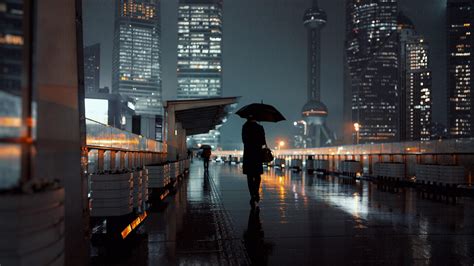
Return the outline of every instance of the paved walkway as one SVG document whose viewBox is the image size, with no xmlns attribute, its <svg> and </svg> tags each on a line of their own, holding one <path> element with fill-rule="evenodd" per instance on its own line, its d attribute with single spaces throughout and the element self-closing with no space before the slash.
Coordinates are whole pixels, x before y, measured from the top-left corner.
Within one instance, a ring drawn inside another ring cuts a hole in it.
<svg viewBox="0 0 474 266">
<path fill-rule="evenodd" d="M 303 173 L 281 172 L 277 170 L 267 170 L 262 179 L 262 200 L 259 211 L 250 209 L 246 180 L 239 166 L 212 164 L 209 176 L 205 176 L 198 160 L 191 168 L 190 176 L 184 181 L 177 194 L 170 198 L 168 205 L 163 211 L 150 213 L 146 226 L 147 237 L 143 239 L 142 250 L 131 260 L 136 265 L 242 265 L 246 264 L 263 265 L 363 265 L 474 265 L 474 201 L 461 199 L 456 206 L 419 198 L 415 191 L 409 190 L 393 193 L 379 191 L 374 184 L 364 182 L 345 184 L 339 178 L 310 176 Z"/>
</svg>

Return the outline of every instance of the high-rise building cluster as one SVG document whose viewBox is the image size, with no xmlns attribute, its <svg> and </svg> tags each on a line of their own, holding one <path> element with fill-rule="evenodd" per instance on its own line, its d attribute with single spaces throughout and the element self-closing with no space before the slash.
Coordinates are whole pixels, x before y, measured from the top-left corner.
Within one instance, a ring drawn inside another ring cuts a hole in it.
<svg viewBox="0 0 474 266">
<path fill-rule="evenodd" d="M 346 4 L 347 23 L 345 48 L 346 66 L 345 107 L 346 139 L 353 143 L 367 143 L 388 142 L 408 140 L 426 140 L 430 138 L 431 116 L 431 75 L 428 44 L 421 35 L 418 35 L 412 22 L 399 12 L 397 0 L 348 0 Z"/>
<path fill-rule="evenodd" d="M 433 130 L 439 131 L 440 125 L 432 122 L 432 111 L 433 105 L 431 60 L 429 44 L 423 36 L 419 34 L 410 19 L 400 13 L 397 0 L 347 0 L 346 5 L 346 13 L 347 19 L 345 53 L 346 63 L 345 68 L 344 113 L 345 123 L 344 132 L 346 143 L 368 143 L 417 140 L 428 140 L 441 134 L 434 134 Z M 474 0 L 447 0 L 447 87 L 447 125 L 449 136 L 455 138 L 474 137 L 474 109 L 473 84 L 471 77 L 474 60 L 472 31 L 474 23 Z"/>
</svg>

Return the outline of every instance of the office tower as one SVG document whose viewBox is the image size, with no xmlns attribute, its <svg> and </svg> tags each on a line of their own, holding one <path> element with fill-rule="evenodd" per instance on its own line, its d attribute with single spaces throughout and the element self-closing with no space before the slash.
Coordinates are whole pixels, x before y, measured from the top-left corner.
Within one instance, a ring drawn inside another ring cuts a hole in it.
<svg viewBox="0 0 474 266">
<path fill-rule="evenodd" d="M 474 136 L 474 101 L 472 75 L 474 51 L 472 50 L 474 38 L 472 38 L 474 22 L 474 1 L 470 0 L 448 0 L 447 5 L 447 61 L 448 71 L 447 75 L 448 103 L 448 130 L 451 137 L 458 138 L 470 137 Z"/>
<path fill-rule="evenodd" d="M 21 121 L 22 111 L 22 77 L 24 73 L 24 46 L 23 17 L 23 1 L 19 0 L 9 0 L 0 2 L 0 119 L 4 122 L 0 124 L 0 137 L 6 138 L 15 137 L 20 137 L 22 133 L 20 126 L 17 121 Z"/>
<path fill-rule="evenodd" d="M 100 44 L 98 43 L 93 45 L 84 47 L 84 88 L 86 94 L 99 92 L 100 88 L 99 84 L 100 80 Z"/>
<path fill-rule="evenodd" d="M 408 141 L 421 140 L 428 140 L 431 138 L 432 94 L 432 89 L 431 74 L 429 58 L 429 45 L 422 36 L 418 35 L 412 22 L 404 15 L 400 14 L 398 27 L 400 38 L 400 88 L 401 94 L 400 123 L 400 139 Z"/>
<path fill-rule="evenodd" d="M 351 125 L 358 125 L 353 127 L 353 143 L 370 143 L 399 141 L 399 116 L 400 112 L 399 101 L 400 96 L 398 76 L 399 71 L 397 21 L 398 8 L 396 0 L 346 0 L 346 39 L 345 50 L 347 78 L 345 92 L 352 95 L 350 103 L 344 102 L 351 105 L 352 113 L 350 121 L 345 121 L 347 128 Z"/>
<path fill-rule="evenodd" d="M 162 115 L 161 65 L 160 67 L 161 56 L 160 37 L 161 33 L 160 28 L 160 6 L 158 0 L 118 0 L 116 4 L 113 61 L 113 77 L 112 92 L 120 94 L 125 97 L 130 97 L 136 101 L 135 110 L 137 114 L 151 116 Z"/>
<path fill-rule="evenodd" d="M 178 82 L 177 95 L 178 99 L 192 99 L 222 97 L 222 0 L 180 0 L 178 10 L 178 51 L 177 74 Z M 220 133 L 216 129 L 207 134 L 193 136 L 189 138 L 188 146 L 198 146 L 201 144 L 208 144 L 215 148 L 218 146 Z"/>
<path fill-rule="evenodd" d="M 328 114 L 328 110 L 324 103 L 322 103 L 320 98 L 321 70 L 321 30 L 325 25 L 327 21 L 326 13 L 321 9 L 318 6 L 317 0 L 313 0 L 312 7 L 306 10 L 303 19 L 304 26 L 307 30 L 308 47 L 308 52 L 307 56 L 308 60 L 307 95 L 308 101 L 304 106 L 302 110 L 302 115 L 305 122 L 304 126 L 308 128 L 304 130 L 305 136 L 306 147 L 320 147 L 331 143 L 332 139 L 325 123 Z"/>
</svg>

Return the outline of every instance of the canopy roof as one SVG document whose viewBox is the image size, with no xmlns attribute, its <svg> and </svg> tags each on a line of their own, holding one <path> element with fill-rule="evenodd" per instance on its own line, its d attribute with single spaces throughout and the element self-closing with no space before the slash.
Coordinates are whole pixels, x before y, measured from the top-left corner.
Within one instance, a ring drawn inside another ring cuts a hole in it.
<svg viewBox="0 0 474 266">
<path fill-rule="evenodd" d="M 238 97 L 227 97 L 223 98 L 212 98 L 188 100 L 179 100 L 167 101 L 166 106 L 168 112 L 174 112 L 175 122 L 180 123 L 183 129 L 185 129 L 187 136 L 207 133 L 211 130 L 215 129 L 218 125 L 222 124 L 232 108 L 232 105 L 237 103 Z"/>
</svg>

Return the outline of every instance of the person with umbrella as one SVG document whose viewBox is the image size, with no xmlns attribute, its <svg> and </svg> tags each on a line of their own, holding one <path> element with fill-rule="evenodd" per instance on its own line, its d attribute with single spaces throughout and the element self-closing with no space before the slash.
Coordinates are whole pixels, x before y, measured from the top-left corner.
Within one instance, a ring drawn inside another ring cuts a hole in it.
<svg viewBox="0 0 474 266">
<path fill-rule="evenodd" d="M 201 154 L 201 156 L 204 162 L 204 169 L 207 173 L 209 167 L 209 163 L 211 155 L 211 146 L 207 145 L 202 145 L 201 148 L 203 150 Z"/>
<path fill-rule="evenodd" d="M 253 209 L 260 200 L 259 190 L 261 181 L 261 174 L 263 174 L 263 162 L 264 162 L 262 149 L 266 147 L 265 132 L 263 127 L 256 121 L 278 122 L 286 119 L 272 106 L 268 105 L 261 103 L 263 104 L 251 104 L 244 107 L 235 113 L 243 118 L 247 119 L 242 128 L 242 140 L 244 145 L 243 164 L 243 173 L 247 175 L 248 187 L 251 198 L 249 203 Z"/>
</svg>

